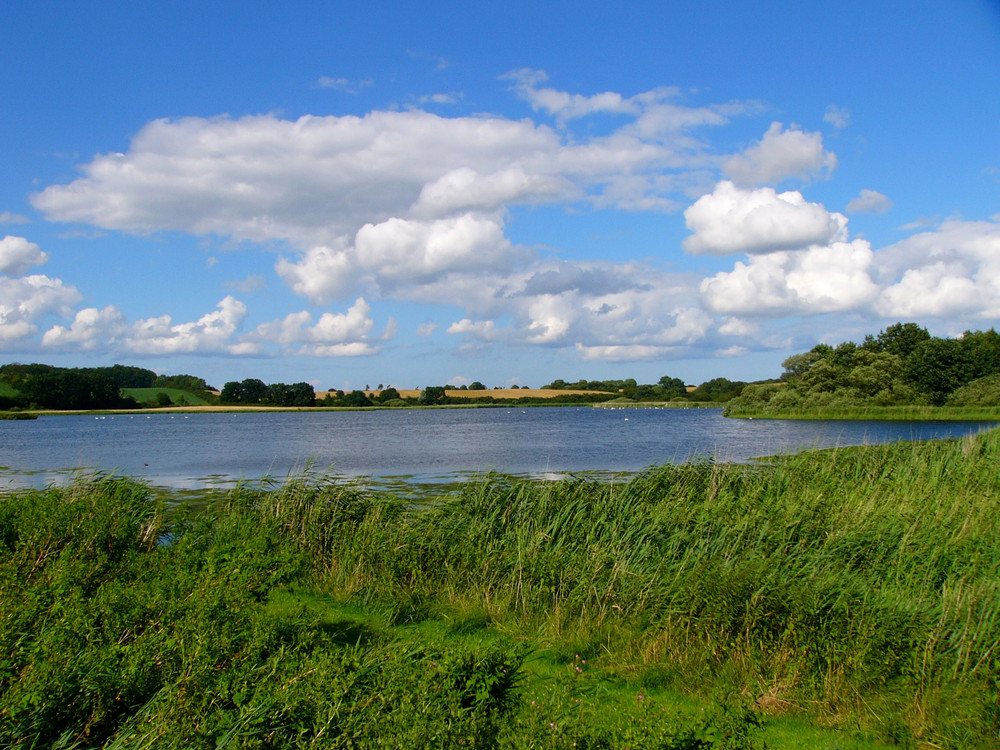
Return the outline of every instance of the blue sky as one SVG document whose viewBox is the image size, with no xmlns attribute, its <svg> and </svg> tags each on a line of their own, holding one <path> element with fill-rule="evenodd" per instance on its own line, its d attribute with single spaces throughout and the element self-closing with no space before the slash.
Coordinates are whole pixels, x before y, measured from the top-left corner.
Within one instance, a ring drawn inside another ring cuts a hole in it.
<svg viewBox="0 0 1000 750">
<path fill-rule="evenodd" d="M 1000 314 L 1000 5 L 994 1 L 827 3 L 814 2 L 506 3 L 214 3 L 52 2 L 5 2 L 0 15 L 6 33 L 0 101 L 0 360 L 83 366 L 120 363 L 203 376 L 214 385 L 247 377 L 332 387 L 482 382 L 538 386 L 555 378 L 754 379 L 776 376 L 788 354 L 913 320 L 942 336 L 995 326 Z"/>
</svg>

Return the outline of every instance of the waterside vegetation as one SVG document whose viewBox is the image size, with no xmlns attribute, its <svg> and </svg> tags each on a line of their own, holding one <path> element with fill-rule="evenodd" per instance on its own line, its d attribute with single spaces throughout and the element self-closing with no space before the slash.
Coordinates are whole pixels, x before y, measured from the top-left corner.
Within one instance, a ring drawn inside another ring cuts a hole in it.
<svg viewBox="0 0 1000 750">
<path fill-rule="evenodd" d="M 789 357 L 783 363 L 784 370 L 778 382 L 751 384 L 726 405 L 725 415 L 732 417 L 812 418 L 993 419 L 1000 417 L 1000 335 L 995 330 L 966 332 L 959 338 L 936 338 L 915 323 L 897 323 L 877 334 L 866 336 L 861 345 L 848 341 L 834 347 L 820 343 L 809 351 Z"/>
<path fill-rule="evenodd" d="M 0 493 L 0 746 L 85 748 L 446 747 L 509 748 L 748 748 L 997 747 L 1000 712 L 1000 432 L 990 431 L 958 440 L 810 452 L 747 466 L 703 463 L 653 468 L 624 484 L 578 477 L 547 483 L 487 475 L 425 505 L 312 476 L 219 494 L 200 515 L 154 500 L 145 486 L 126 479 L 96 477 L 68 487 Z"/>
</svg>

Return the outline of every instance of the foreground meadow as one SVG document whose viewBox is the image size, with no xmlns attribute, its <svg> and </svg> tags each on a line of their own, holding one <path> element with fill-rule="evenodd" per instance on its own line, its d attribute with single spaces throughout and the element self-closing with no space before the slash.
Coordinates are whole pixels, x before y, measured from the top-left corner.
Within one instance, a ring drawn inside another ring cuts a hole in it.
<svg viewBox="0 0 1000 750">
<path fill-rule="evenodd" d="M 955 441 L 818 451 L 752 465 L 700 464 L 654 468 L 622 485 L 577 478 L 545 484 L 489 475 L 425 505 L 308 475 L 273 487 L 243 487 L 211 499 L 197 514 L 127 479 L 95 477 L 67 488 L 0 494 L 0 746 L 81 748 L 450 747 L 503 748 L 736 748 L 997 747 L 1000 722 L 1000 433 L 993 431 Z"/>
</svg>

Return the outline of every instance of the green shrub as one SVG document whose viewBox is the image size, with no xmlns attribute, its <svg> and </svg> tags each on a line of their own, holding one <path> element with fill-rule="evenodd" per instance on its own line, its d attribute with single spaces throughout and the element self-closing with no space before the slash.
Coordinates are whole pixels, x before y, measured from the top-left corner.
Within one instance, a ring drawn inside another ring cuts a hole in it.
<svg viewBox="0 0 1000 750">
<path fill-rule="evenodd" d="M 961 406 L 968 407 L 972 406 L 987 407 L 993 407 L 1000 406 L 1000 374 L 994 374 L 973 381 L 954 391 L 948 398 L 946 402 L 947 406 Z"/>
</svg>

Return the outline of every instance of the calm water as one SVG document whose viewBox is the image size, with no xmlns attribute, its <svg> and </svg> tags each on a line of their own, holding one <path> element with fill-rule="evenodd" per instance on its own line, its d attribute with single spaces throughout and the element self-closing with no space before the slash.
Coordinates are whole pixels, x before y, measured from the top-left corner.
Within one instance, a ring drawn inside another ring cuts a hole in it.
<svg viewBox="0 0 1000 750">
<path fill-rule="evenodd" d="M 255 480 L 265 476 L 280 478 L 310 469 L 350 477 L 372 477 L 378 482 L 444 482 L 491 470 L 537 476 L 586 471 L 635 472 L 652 465 L 712 456 L 721 461 L 734 461 L 809 448 L 937 438 L 967 434 L 990 426 L 973 422 L 869 422 L 738 420 L 724 419 L 718 409 L 515 408 L 169 415 L 51 416 L 32 421 L 0 421 L 0 488 L 61 484 L 78 469 L 107 471 L 142 478 L 154 485 L 178 489 L 229 486 L 239 480 Z"/>
</svg>

